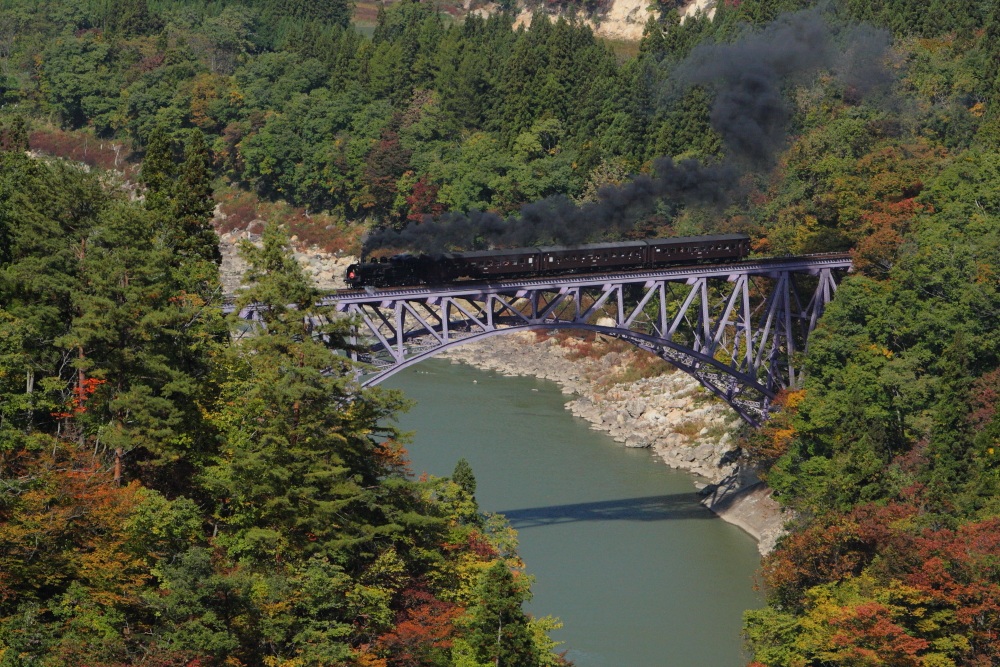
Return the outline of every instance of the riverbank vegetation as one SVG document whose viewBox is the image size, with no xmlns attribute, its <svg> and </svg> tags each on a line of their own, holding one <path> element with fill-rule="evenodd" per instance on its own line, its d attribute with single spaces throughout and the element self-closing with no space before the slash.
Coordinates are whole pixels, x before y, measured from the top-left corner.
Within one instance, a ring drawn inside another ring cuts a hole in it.
<svg viewBox="0 0 1000 667">
<path fill-rule="evenodd" d="M 671 2 L 649 26 L 635 56 L 617 55 L 578 20 L 537 18 L 520 30 L 504 12 L 457 21 L 415 1 L 381 8 L 370 37 L 351 29 L 346 2 L 0 1 L 0 543 L 0 664 L 476 665 L 484 663 L 545 664 L 552 659 L 542 623 L 517 614 L 527 591 L 505 530 L 479 518 L 454 482 L 408 480 L 398 437 L 386 420 L 403 405 L 393 393 L 356 391 L 348 369 L 299 327 L 316 296 L 283 254 L 274 228 L 249 256 L 258 284 L 245 298 L 271 304 L 267 333 L 232 342 L 219 310 L 211 191 L 241 220 L 262 203 L 276 208 L 299 237 L 349 247 L 369 228 L 400 229 L 444 213 L 512 215 L 539 199 L 543 213 L 581 202 L 617 202 L 634 227 L 615 226 L 608 238 L 746 231 L 760 254 L 853 250 L 857 272 L 844 282 L 810 343 L 805 387 L 781 397 L 782 411 L 744 446 L 797 520 L 792 532 L 763 564 L 768 608 L 748 613 L 745 634 L 758 665 L 983 665 L 999 663 L 1000 379 L 1000 17 L 993 3 L 962 0 L 719 1 L 715 18 L 679 20 Z M 646 174 L 669 196 L 641 206 L 630 178 Z M 86 163 L 94 170 L 23 155 L 28 148 Z M 485 628 L 500 619 L 510 634 L 497 650 Z M 490 606 L 497 590 L 512 604 Z"/>
</svg>

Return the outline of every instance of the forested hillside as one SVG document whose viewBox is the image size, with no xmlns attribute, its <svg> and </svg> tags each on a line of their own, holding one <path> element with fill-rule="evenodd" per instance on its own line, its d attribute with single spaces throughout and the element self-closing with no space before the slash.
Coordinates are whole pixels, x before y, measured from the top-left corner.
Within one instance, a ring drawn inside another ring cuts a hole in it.
<svg viewBox="0 0 1000 667">
<path fill-rule="evenodd" d="M 556 664 L 544 627 L 519 611 L 528 590 L 506 529 L 475 511 L 473 478 L 463 466 L 452 481 L 412 482 L 390 416 L 403 406 L 398 395 L 356 391 L 348 368 L 301 328 L 317 296 L 286 255 L 278 227 L 269 226 L 263 247 L 246 249 L 256 287 L 241 298 L 271 304 L 266 332 L 234 342 L 220 313 L 211 194 L 246 192 L 306 209 L 302 218 L 348 239 L 374 230 L 368 245 L 472 248 L 506 239 L 559 240 L 569 228 L 592 239 L 729 231 L 749 232 L 759 254 L 853 250 L 857 272 L 844 282 L 810 343 L 805 387 L 779 397 L 782 408 L 762 431 L 746 435 L 745 450 L 796 517 L 792 531 L 763 565 L 768 607 L 746 614 L 746 636 L 757 665 L 985 666 L 1000 663 L 1000 29 L 1000 10 L 989 0 L 720 0 L 715 17 L 679 21 L 669 2 L 632 55 L 617 53 L 574 20 L 537 17 L 528 29 L 512 30 L 512 16 L 446 18 L 430 4 L 404 2 L 383 9 L 371 36 L 351 28 L 347 3 L 291 1 L 0 0 L 0 658 L 0 664 L 505 665 Z M 43 155 L 72 155 L 96 168 L 49 160 Z"/>
</svg>

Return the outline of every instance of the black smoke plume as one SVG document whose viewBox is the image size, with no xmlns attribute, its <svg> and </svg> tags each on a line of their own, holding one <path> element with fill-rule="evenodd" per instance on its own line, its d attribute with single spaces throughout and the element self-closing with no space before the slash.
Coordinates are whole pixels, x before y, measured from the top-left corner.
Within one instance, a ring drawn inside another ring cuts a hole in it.
<svg viewBox="0 0 1000 667">
<path fill-rule="evenodd" d="M 624 185 L 599 189 L 597 201 L 580 205 L 563 196 L 552 197 L 524 205 L 517 216 L 504 218 L 494 213 L 474 211 L 467 214 L 446 214 L 435 220 L 428 220 L 418 225 L 410 225 L 399 231 L 384 230 L 373 233 L 365 241 L 366 249 L 385 247 L 404 248 L 428 253 L 457 249 L 467 250 L 552 244 L 571 245 L 584 243 L 609 232 L 626 231 L 634 225 L 636 217 L 661 198 L 685 202 L 722 203 L 724 193 L 735 184 L 739 173 L 729 165 L 705 166 L 694 160 L 675 162 L 667 157 L 654 162 L 655 176 L 640 175 Z"/>
<path fill-rule="evenodd" d="M 382 247 L 407 248 L 415 251 L 432 252 L 551 244 L 572 245 L 593 241 L 606 234 L 631 229 L 637 218 L 662 199 L 689 204 L 725 205 L 746 170 L 769 170 L 786 141 L 787 124 L 792 114 L 782 88 L 807 82 L 821 70 L 828 70 L 858 94 L 864 94 L 888 80 L 880 64 L 888 44 L 888 35 L 873 29 L 850 27 L 833 28 L 818 8 L 785 15 L 758 32 L 749 32 L 732 43 L 701 45 L 671 73 L 666 99 L 693 85 L 705 85 L 716 92 L 710 122 L 725 144 L 725 160 L 715 164 L 704 164 L 694 160 L 675 162 L 669 158 L 656 159 L 652 176 L 640 175 L 625 185 L 600 189 L 597 202 L 579 205 L 560 195 L 522 206 L 519 215 L 506 218 L 487 212 L 453 213 L 402 229 L 376 231 L 365 240 L 365 252 Z"/>
<path fill-rule="evenodd" d="M 787 124 L 792 112 L 783 89 L 789 86 L 806 84 L 821 71 L 828 71 L 857 96 L 867 95 L 891 80 L 882 64 L 889 41 L 888 33 L 867 26 L 830 24 L 822 7 L 782 15 L 759 32 L 749 32 L 732 43 L 699 45 L 672 73 L 667 98 L 692 85 L 707 85 L 715 91 L 710 120 L 713 128 L 721 137 L 726 148 L 726 159 L 746 168 L 771 168 L 776 155 L 785 147 Z"/>
</svg>

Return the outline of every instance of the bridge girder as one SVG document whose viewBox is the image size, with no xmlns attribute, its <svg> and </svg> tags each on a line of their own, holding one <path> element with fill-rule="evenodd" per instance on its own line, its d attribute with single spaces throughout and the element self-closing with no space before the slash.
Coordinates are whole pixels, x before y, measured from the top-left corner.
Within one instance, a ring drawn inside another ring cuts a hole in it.
<svg viewBox="0 0 1000 667">
<path fill-rule="evenodd" d="M 754 426 L 766 419 L 771 400 L 781 388 L 797 387 L 802 378 L 796 362 L 827 303 L 833 298 L 840 278 L 851 268 L 850 256 L 838 254 L 640 272 L 405 289 L 377 290 L 328 297 L 324 303 L 355 320 L 355 344 L 368 348 L 368 353 L 353 355 L 370 369 L 362 384 L 374 385 L 402 369 L 458 345 L 514 331 L 576 328 L 623 339 L 660 357 L 689 374 Z"/>
</svg>

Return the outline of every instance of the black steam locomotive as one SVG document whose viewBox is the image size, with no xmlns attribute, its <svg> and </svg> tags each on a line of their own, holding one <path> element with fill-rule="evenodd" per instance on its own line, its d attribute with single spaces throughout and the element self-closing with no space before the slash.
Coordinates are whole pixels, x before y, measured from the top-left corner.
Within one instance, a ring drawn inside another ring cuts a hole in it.
<svg viewBox="0 0 1000 667">
<path fill-rule="evenodd" d="M 462 280 L 494 280 L 565 275 L 603 271 L 636 270 L 691 263 L 735 261 L 745 258 L 749 252 L 749 237 L 742 234 L 728 234 L 571 246 L 550 246 L 439 254 L 401 254 L 350 265 L 346 274 L 346 282 L 351 288 L 446 284 Z"/>
</svg>

